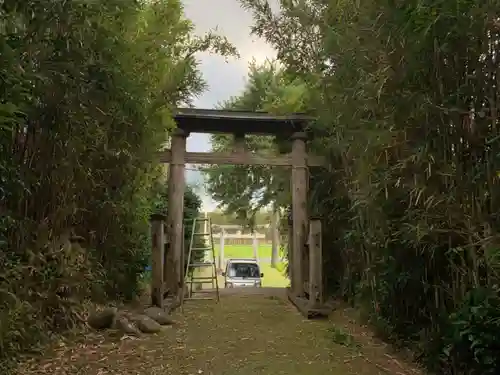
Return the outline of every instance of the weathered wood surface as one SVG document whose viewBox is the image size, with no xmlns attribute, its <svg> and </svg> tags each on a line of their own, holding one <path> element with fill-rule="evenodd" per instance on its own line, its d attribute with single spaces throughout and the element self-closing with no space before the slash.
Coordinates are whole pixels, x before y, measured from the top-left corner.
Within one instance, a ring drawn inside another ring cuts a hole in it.
<svg viewBox="0 0 500 375">
<path fill-rule="evenodd" d="M 291 224 L 289 222 L 288 229 L 287 249 L 288 259 L 288 274 L 291 284 L 291 288 L 293 288 L 294 282 L 293 283 L 294 277 L 294 269 L 293 265 L 294 261 L 294 255 L 292 241 L 292 237 L 293 229 Z"/>
<path fill-rule="evenodd" d="M 292 304 L 296 307 L 303 316 L 308 319 L 319 318 L 327 318 L 332 311 L 331 307 L 325 305 L 319 306 L 310 306 L 308 299 L 300 296 L 296 295 L 291 288 L 287 288 L 287 294 L 288 298 Z"/>
<path fill-rule="evenodd" d="M 253 112 L 229 110 L 203 109 L 193 108 L 177 108 L 174 114 L 174 118 L 179 128 L 189 132 L 214 133 L 225 133 L 230 134 L 236 131 L 242 131 L 247 134 L 275 135 L 279 137 L 286 137 L 295 132 L 304 131 L 311 117 L 303 114 L 297 114 L 277 115 L 264 112 Z"/>
<path fill-rule="evenodd" d="M 303 284 L 303 269 L 302 265 L 303 253 L 305 245 L 305 230 L 307 223 L 307 181 L 308 177 L 306 159 L 306 145 L 305 143 L 306 137 L 304 133 L 297 133 L 293 135 L 292 152 L 292 177 L 291 182 L 292 204 L 292 241 L 293 263 L 291 263 L 293 271 L 291 283 L 292 289 L 297 296 L 304 295 L 302 286 Z"/>
<path fill-rule="evenodd" d="M 291 185 L 292 203 L 291 226 L 288 239 L 290 268 L 291 288 L 293 298 L 302 301 L 307 293 L 317 299 L 322 299 L 322 287 L 318 284 L 322 277 L 318 263 L 322 260 L 317 248 L 318 244 L 312 240 L 314 254 L 305 249 L 308 224 L 307 205 L 308 175 L 308 167 L 322 166 L 326 164 L 323 158 L 307 154 L 306 147 L 307 135 L 305 126 L 310 119 L 306 116 L 299 115 L 275 116 L 269 114 L 244 112 L 189 109 L 179 109 L 175 117 L 178 127 L 172 135 L 171 150 L 160 151 L 161 162 L 170 163 L 168 192 L 169 206 L 167 222 L 168 248 L 163 265 L 163 279 L 167 286 L 163 288 L 171 291 L 172 295 L 177 296 L 183 284 L 183 202 L 185 186 L 185 163 L 200 164 L 262 165 L 292 167 Z M 234 143 L 232 152 L 222 153 L 214 152 L 210 153 L 186 152 L 186 137 L 191 132 L 228 133 L 234 135 Z M 284 155 L 256 154 L 245 149 L 245 134 L 265 134 L 292 138 L 292 153 Z M 274 263 L 279 244 L 278 217 L 273 218 L 273 253 Z M 223 267 L 223 246 L 219 258 L 219 267 Z M 257 256 L 257 243 L 254 237 L 254 255 Z M 222 234 L 221 241 L 223 245 L 224 234 Z M 307 290 L 303 289 L 306 282 Z"/>
<path fill-rule="evenodd" d="M 218 260 L 218 268 L 222 271 L 225 264 L 224 259 L 225 236 L 225 232 L 223 228 L 222 229 L 220 235 L 220 244 Z"/>
<path fill-rule="evenodd" d="M 169 172 L 168 195 L 168 216 L 167 221 L 169 245 L 169 251 L 167 255 L 167 260 L 165 264 L 166 281 L 169 289 L 174 296 L 176 297 L 183 282 L 181 278 L 182 274 L 183 230 L 184 197 L 185 187 L 185 161 L 186 139 L 186 133 L 180 129 L 176 129 L 171 138 L 172 158 Z"/>
<path fill-rule="evenodd" d="M 160 214 L 151 215 L 151 227 L 152 249 L 152 273 L 151 296 L 151 305 L 163 308 L 164 284 L 164 242 L 165 244 L 164 226 L 165 216 Z"/>
<path fill-rule="evenodd" d="M 292 154 L 278 155 L 265 155 L 255 154 L 248 152 L 236 152 L 185 152 L 185 162 L 188 164 L 207 164 L 230 165 L 263 165 L 288 167 L 292 166 Z M 307 155 L 306 165 L 312 167 L 319 167 L 325 165 L 325 161 L 323 157 L 312 155 Z M 173 156 L 172 150 L 166 150 L 160 151 L 159 155 L 161 163 L 171 163 Z"/>
<path fill-rule="evenodd" d="M 320 306 L 324 303 L 323 282 L 323 274 L 322 243 L 322 233 L 321 220 L 310 220 L 310 225 L 308 242 L 309 252 L 309 302 L 311 307 Z"/>
<path fill-rule="evenodd" d="M 303 249 L 301 253 L 302 257 L 301 262 L 301 271 L 303 286 L 302 295 L 307 296 L 309 295 L 310 270 L 309 265 L 309 250 L 305 243 Z M 307 237 L 307 234 L 305 234 L 305 237 Z"/>
</svg>

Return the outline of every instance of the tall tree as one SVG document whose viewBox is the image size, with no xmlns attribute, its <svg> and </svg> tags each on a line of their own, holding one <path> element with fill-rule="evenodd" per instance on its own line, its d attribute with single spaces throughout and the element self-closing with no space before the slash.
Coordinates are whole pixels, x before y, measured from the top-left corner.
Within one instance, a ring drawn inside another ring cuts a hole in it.
<svg viewBox="0 0 500 375">
<path fill-rule="evenodd" d="M 207 178 L 208 192 L 212 194 L 213 199 L 220 202 L 227 213 L 236 214 L 238 218 L 251 226 L 255 225 L 255 214 L 264 207 L 270 208 L 275 213 L 270 216 L 270 220 L 274 220 L 282 208 L 288 206 L 290 202 L 290 170 L 281 167 L 263 166 L 233 166 L 214 166 L 204 169 Z M 293 78 L 275 62 L 268 61 L 261 65 L 252 62 L 249 67 L 248 81 L 242 93 L 222 104 L 221 108 L 227 109 L 253 111 L 263 111 L 278 114 L 303 111 L 306 107 L 308 99 L 306 85 L 300 80 Z M 246 147 L 248 151 L 270 155 L 278 155 L 280 151 L 287 151 L 287 145 L 286 140 L 263 136 L 250 135 L 246 137 Z M 232 137 L 227 135 L 213 135 L 211 139 L 213 151 L 231 151 L 233 141 Z M 274 240 L 271 263 L 274 267 L 278 262 L 278 244 Z"/>
<path fill-rule="evenodd" d="M 274 205 L 278 208 L 286 206 L 290 202 L 289 183 L 289 171 L 280 167 L 262 166 L 211 166 L 203 170 L 207 178 L 209 191 L 215 200 L 221 202 L 221 206 L 229 213 L 234 213 L 252 223 L 253 217 L 262 207 Z M 306 87 L 300 80 L 293 79 L 274 62 L 269 61 L 260 66 L 254 63 L 250 63 L 248 80 L 244 89 L 240 95 L 233 97 L 221 105 L 221 108 L 228 109 L 252 111 L 263 111 L 277 114 L 303 111 L 308 99 Z M 270 155 L 276 155 L 281 151 L 286 151 L 286 141 L 274 139 L 271 137 L 250 135 L 246 137 L 246 146 L 249 151 Z M 213 135 L 211 139 L 213 151 L 231 151 L 233 139 L 230 135 Z"/>
</svg>

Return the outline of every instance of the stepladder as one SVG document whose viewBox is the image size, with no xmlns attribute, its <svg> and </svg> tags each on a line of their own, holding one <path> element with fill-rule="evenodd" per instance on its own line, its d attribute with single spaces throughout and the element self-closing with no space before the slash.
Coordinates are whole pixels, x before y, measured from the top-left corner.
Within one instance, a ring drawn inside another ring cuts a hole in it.
<svg viewBox="0 0 500 375">
<path fill-rule="evenodd" d="M 211 221 L 207 216 L 206 218 L 194 218 L 192 223 L 188 255 L 186 264 L 184 284 L 184 290 L 181 294 L 181 306 L 185 300 L 214 300 L 219 302 L 220 298 L 219 288 L 217 274 L 217 269 Z"/>
</svg>

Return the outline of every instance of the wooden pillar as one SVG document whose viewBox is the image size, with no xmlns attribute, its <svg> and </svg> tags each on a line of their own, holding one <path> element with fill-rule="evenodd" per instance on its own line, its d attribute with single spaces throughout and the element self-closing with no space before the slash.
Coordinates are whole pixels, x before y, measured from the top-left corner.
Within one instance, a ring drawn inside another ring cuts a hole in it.
<svg viewBox="0 0 500 375">
<path fill-rule="evenodd" d="M 279 233 L 279 212 L 278 208 L 274 205 L 271 221 L 271 232 L 272 240 L 271 263 L 271 267 L 276 268 L 278 263 L 280 242 Z"/>
<path fill-rule="evenodd" d="M 169 248 L 164 270 L 165 274 L 167 287 L 172 295 L 177 296 L 180 288 L 183 283 L 182 277 L 182 263 L 181 265 L 183 248 L 183 217 L 185 182 L 185 163 L 186 141 L 187 134 L 182 129 L 175 129 L 172 135 L 171 142 L 171 151 L 172 155 L 169 172 L 168 191 L 168 216 L 167 221 Z"/>
<path fill-rule="evenodd" d="M 287 244 L 288 266 L 288 275 L 290 282 L 290 286 L 293 293 L 292 283 L 291 285 L 293 278 L 293 258 L 292 235 L 293 231 L 292 224 L 292 214 L 291 209 L 289 212 L 288 210 L 287 221 L 288 226 L 287 231 Z"/>
<path fill-rule="evenodd" d="M 184 286 L 185 274 L 186 270 L 185 268 L 186 258 L 186 254 L 185 250 L 186 246 L 185 239 L 185 226 L 183 223 L 182 228 L 182 243 L 181 247 L 182 247 L 180 262 L 180 272 L 179 279 L 182 280 L 180 288 L 178 298 L 179 296 L 179 301 L 180 303 L 181 293 L 184 293 Z M 184 224 L 184 219 L 183 222 Z"/>
<path fill-rule="evenodd" d="M 298 132 L 293 134 L 292 139 L 292 176 L 291 181 L 292 203 L 292 251 L 293 255 L 291 287 L 296 296 L 300 296 L 304 295 L 304 281 L 302 273 L 302 253 L 304 250 L 305 240 L 304 236 L 307 220 L 307 178 L 308 180 L 306 159 L 307 155 L 306 150 L 306 133 Z"/>
<path fill-rule="evenodd" d="M 309 243 L 309 306 L 317 308 L 321 307 L 324 301 L 323 298 L 322 251 L 322 234 L 321 221 L 317 219 L 311 219 L 310 224 L 308 244 Z"/>
<path fill-rule="evenodd" d="M 165 215 L 159 214 L 153 214 L 150 219 L 151 223 L 152 254 L 152 273 L 151 296 L 151 302 L 153 306 L 163 308 L 164 282 L 163 274 L 164 260 L 164 245 L 165 241 L 164 228 Z"/>
<path fill-rule="evenodd" d="M 224 271 L 224 256 L 225 236 L 225 232 L 223 227 L 221 227 L 220 239 L 219 256 L 219 269 L 221 269 L 223 273 Z"/>
</svg>

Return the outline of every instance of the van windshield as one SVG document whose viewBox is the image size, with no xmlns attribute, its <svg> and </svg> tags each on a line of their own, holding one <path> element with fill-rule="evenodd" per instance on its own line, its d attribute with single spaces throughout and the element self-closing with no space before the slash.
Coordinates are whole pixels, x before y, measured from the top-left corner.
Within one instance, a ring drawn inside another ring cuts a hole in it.
<svg viewBox="0 0 500 375">
<path fill-rule="evenodd" d="M 229 263 L 228 267 L 228 271 L 227 273 L 229 277 L 254 278 L 259 278 L 260 274 L 258 265 L 253 263 Z"/>
</svg>

